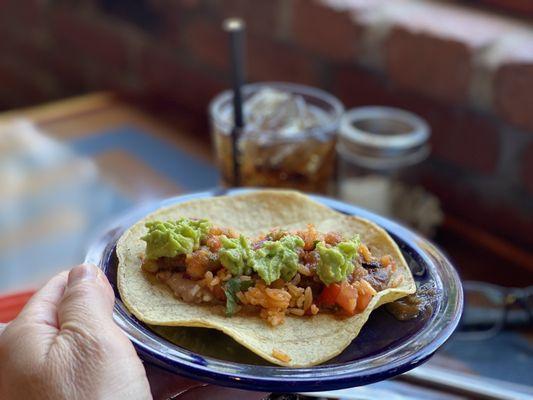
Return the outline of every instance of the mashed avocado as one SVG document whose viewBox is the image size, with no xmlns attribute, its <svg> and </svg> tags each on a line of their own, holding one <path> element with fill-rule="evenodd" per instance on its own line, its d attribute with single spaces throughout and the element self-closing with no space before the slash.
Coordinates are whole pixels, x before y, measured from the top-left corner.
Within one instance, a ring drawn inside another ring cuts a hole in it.
<svg viewBox="0 0 533 400">
<path fill-rule="evenodd" d="M 282 233 L 286 236 L 277 235 L 268 237 L 272 240 L 264 241 L 260 248 L 254 251 L 251 247 L 249 241 L 242 235 L 237 238 L 220 237 L 221 247 L 218 254 L 221 263 L 233 276 L 250 275 L 254 270 L 268 286 L 274 281 L 281 278 L 285 281 L 290 281 L 295 275 L 298 269 L 299 257 L 298 250 L 304 246 L 304 241 L 296 235 Z M 148 231 L 141 239 L 146 242 L 145 269 L 155 260 L 161 257 L 175 257 L 181 254 L 190 254 L 199 248 L 201 240 L 205 238 L 212 225 L 206 220 L 194 220 L 186 218 L 181 218 L 175 221 L 152 221 L 145 224 Z M 323 283 L 327 285 L 345 280 L 354 270 L 353 260 L 356 255 L 361 242 L 357 234 L 353 239 L 341 242 L 334 246 L 329 247 L 323 242 L 318 242 L 315 249 L 319 255 L 319 259 L 316 271 L 318 276 Z"/>
<path fill-rule="evenodd" d="M 344 241 L 334 246 L 328 248 L 322 241 L 316 245 L 316 250 L 318 251 L 320 258 L 317 268 L 317 273 L 322 282 L 327 285 L 344 280 L 353 272 L 354 268 L 353 260 L 357 253 L 360 242 L 359 236 L 355 236 L 354 238 L 348 241 Z"/>
<path fill-rule="evenodd" d="M 304 242 L 299 236 L 291 235 L 286 235 L 278 241 L 268 241 L 264 242 L 262 247 L 255 252 L 254 261 L 252 267 L 265 282 L 268 285 L 281 277 L 283 280 L 288 281 L 293 278 L 297 271 L 299 257 L 297 251 L 298 247 L 303 247 Z"/>
<path fill-rule="evenodd" d="M 253 252 L 250 247 L 250 246 L 245 237 L 241 235 L 239 238 L 228 238 L 224 236 L 221 237 L 222 248 L 220 249 L 219 254 L 220 261 L 223 266 L 230 271 L 233 276 L 245 275 L 250 274 L 251 270 L 250 269 L 253 262 Z"/>
<path fill-rule="evenodd" d="M 147 222 L 145 225 L 149 232 L 140 239 L 146 242 L 146 250 L 145 259 L 150 260 L 162 257 L 174 257 L 180 254 L 188 254 L 199 248 L 201 239 L 206 235 L 210 228 L 210 223 L 206 220 L 193 220 L 186 218 L 181 218 L 176 221 L 169 221 L 163 222 L 159 221 Z"/>
</svg>

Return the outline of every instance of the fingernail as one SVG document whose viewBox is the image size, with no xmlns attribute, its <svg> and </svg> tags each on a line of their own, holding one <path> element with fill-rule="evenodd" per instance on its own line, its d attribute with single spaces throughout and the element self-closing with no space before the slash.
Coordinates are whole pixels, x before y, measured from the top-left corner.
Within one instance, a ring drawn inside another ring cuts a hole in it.
<svg viewBox="0 0 533 400">
<path fill-rule="evenodd" d="M 95 280 L 97 277 L 98 270 L 96 266 L 89 264 L 82 264 L 72 269 L 69 274 L 68 281 L 68 285 L 71 286 L 83 281 Z"/>
</svg>

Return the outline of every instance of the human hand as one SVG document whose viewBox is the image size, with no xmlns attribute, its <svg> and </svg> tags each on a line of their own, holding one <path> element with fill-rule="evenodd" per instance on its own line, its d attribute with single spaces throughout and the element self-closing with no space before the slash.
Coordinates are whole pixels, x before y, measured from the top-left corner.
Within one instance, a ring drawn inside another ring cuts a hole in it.
<svg viewBox="0 0 533 400">
<path fill-rule="evenodd" d="M 28 303 L 17 318 L 11 322 L 0 336 L 0 398 L 4 400 L 25 399 L 29 400 L 36 399 L 72 400 L 79 399 L 152 399 L 144 368 L 131 343 L 113 321 L 112 312 L 114 301 L 113 291 L 107 280 L 98 268 L 90 265 L 82 265 L 75 268 L 69 273 L 64 272 L 51 279 Z"/>
<path fill-rule="evenodd" d="M 237 400 L 258 400 L 264 397 L 264 393 L 244 391 L 210 385 L 174 375 L 152 365 L 146 365 L 146 372 L 132 345 L 112 320 L 114 297 L 113 291 L 103 273 L 96 267 L 89 265 L 75 267 L 70 273 L 64 272 L 51 279 L 42 289 L 33 296 L 17 318 L 8 325 L 0 324 L 0 400 L 23 399 L 55 400 L 98 399 L 152 399 L 172 399 L 177 398 L 185 400 L 214 398 Z"/>
</svg>

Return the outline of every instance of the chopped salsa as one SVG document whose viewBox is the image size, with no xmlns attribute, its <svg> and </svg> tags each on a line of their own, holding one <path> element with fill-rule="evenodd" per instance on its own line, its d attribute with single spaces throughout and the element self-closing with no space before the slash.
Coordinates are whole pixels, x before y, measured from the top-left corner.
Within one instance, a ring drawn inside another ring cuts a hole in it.
<svg viewBox="0 0 533 400">
<path fill-rule="evenodd" d="M 350 316 L 364 311 L 376 293 L 390 287 L 394 287 L 402 283 L 397 279 L 391 279 L 396 267 L 394 259 L 389 255 L 374 257 L 368 247 L 362 243 L 359 236 L 344 237 L 338 232 L 319 233 L 311 224 L 304 230 L 291 231 L 276 229 L 256 238 L 248 238 L 229 228 L 213 226 L 209 221 L 185 218 L 174 221 L 156 221 L 146 223 L 147 233 L 142 238 L 146 243 L 146 249 L 142 262 L 142 270 L 170 288 L 176 298 L 189 303 L 212 305 L 225 305 L 226 316 L 249 312 L 257 314 L 273 326 L 283 323 L 286 315 L 305 316 L 327 313 L 343 316 Z"/>
</svg>

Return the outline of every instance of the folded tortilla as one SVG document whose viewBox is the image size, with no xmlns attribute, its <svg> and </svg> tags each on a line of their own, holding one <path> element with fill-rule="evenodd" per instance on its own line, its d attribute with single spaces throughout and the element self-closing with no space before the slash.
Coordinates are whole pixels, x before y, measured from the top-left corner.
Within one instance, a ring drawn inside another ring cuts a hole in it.
<svg viewBox="0 0 533 400">
<path fill-rule="evenodd" d="M 339 213 L 296 192 L 290 191 L 262 190 L 233 196 L 225 196 L 189 201 L 158 210 L 129 228 L 118 241 L 116 250 L 119 261 L 118 274 L 118 286 L 122 300 L 129 310 L 140 320 L 151 325 L 213 328 L 222 331 L 253 352 L 272 363 L 290 367 L 307 367 L 319 364 L 338 355 L 355 339 L 375 308 L 415 292 L 415 283 L 408 266 L 397 245 L 384 230 L 368 220 Z M 250 237 L 255 237 L 276 227 L 288 229 L 301 229 L 312 223 L 319 232 L 336 231 L 349 238 L 357 232 L 376 258 L 389 253 L 394 259 L 397 267 L 391 281 L 401 276 L 401 284 L 394 288 L 385 289 L 375 295 L 364 312 L 344 319 L 323 312 L 313 316 L 300 317 L 287 315 L 284 323 L 273 328 L 257 315 L 238 315 L 225 317 L 223 306 L 189 304 L 175 298 L 169 288 L 162 284 L 152 284 L 141 271 L 141 257 L 145 251 L 146 243 L 140 239 L 146 233 L 145 222 L 152 220 L 174 220 L 180 217 L 205 218 L 215 225 L 234 228 L 238 232 Z M 290 362 L 283 362 L 273 356 L 273 350 L 281 351 L 290 357 Z"/>
</svg>

